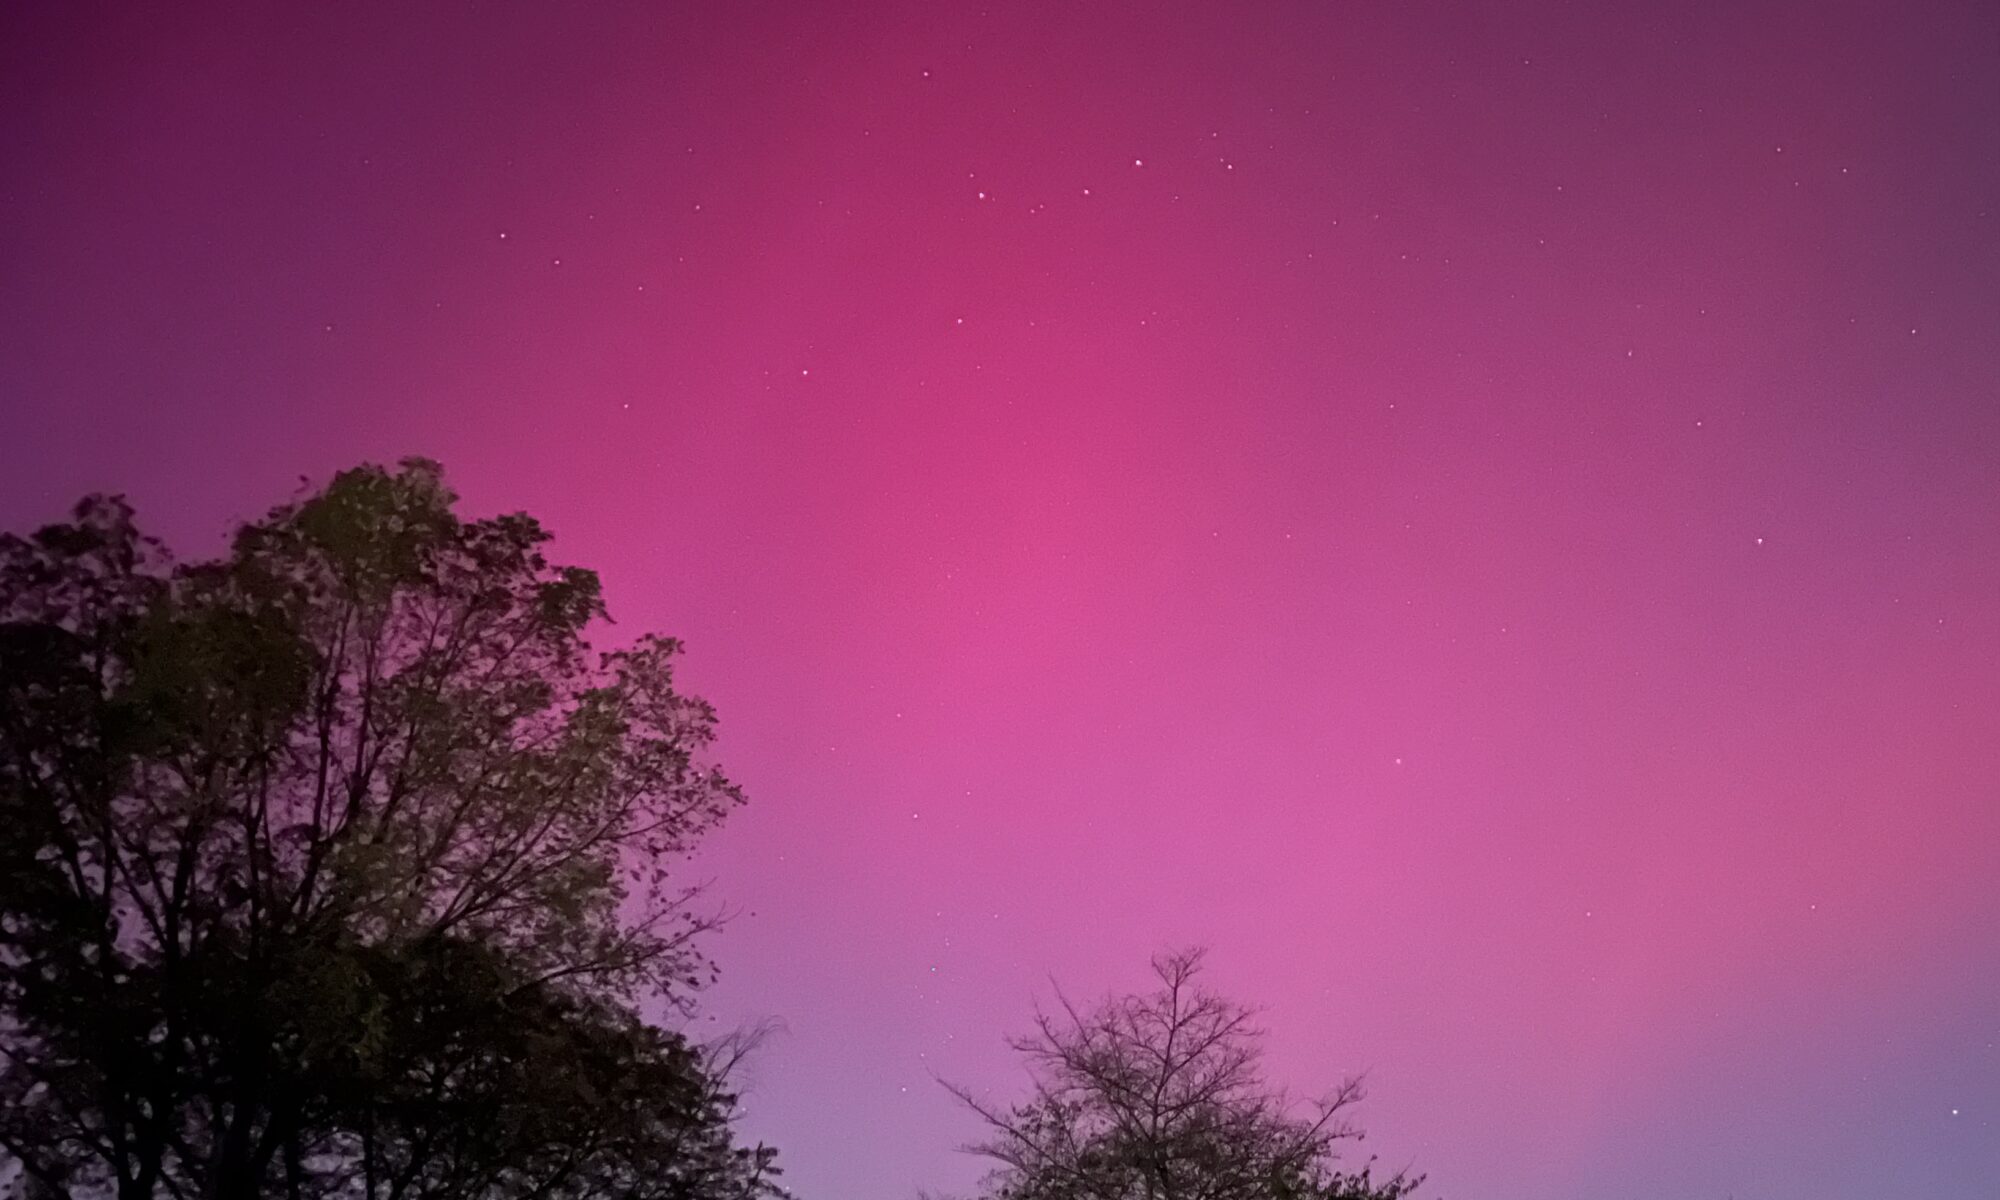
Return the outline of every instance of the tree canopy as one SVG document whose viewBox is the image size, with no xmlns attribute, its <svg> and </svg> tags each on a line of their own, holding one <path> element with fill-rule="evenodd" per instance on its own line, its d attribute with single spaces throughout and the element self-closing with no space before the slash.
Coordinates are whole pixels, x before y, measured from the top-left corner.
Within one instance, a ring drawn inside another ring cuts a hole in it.
<svg viewBox="0 0 2000 1200">
<path fill-rule="evenodd" d="M 0 540 L 0 1003 L 0 1159 L 37 1195 L 234 1200 L 267 1194 L 376 1200 L 597 1196 L 669 1200 L 751 1197 L 777 1192 L 771 1151 L 735 1144 L 725 1073 L 701 1047 L 647 1019 L 683 1006 L 711 969 L 696 940 L 714 921 L 674 865 L 744 797 L 708 758 L 715 714 L 673 684 L 677 643 L 651 635 L 603 652 L 590 639 L 607 617 L 595 574 L 545 560 L 546 532 L 527 515 L 462 519 L 435 463 L 412 459 L 392 468 L 361 467 L 241 528 L 223 557 L 181 564 L 140 531 L 122 499 L 90 497 L 62 524 Z"/>
<path fill-rule="evenodd" d="M 1369 1163 L 1349 1172 L 1337 1163 L 1342 1146 L 1363 1136 L 1348 1116 L 1363 1095 L 1360 1080 L 1350 1079 L 1309 1105 L 1299 1105 L 1263 1080 L 1257 1014 L 1200 986 L 1202 954 L 1190 951 L 1157 957 L 1152 965 L 1159 986 L 1147 994 L 1112 997 L 1087 1010 L 1063 1000 L 1057 1012 L 1041 1014 L 1032 1033 L 1012 1040 L 1034 1077 L 1030 1097 L 1010 1107 L 994 1106 L 963 1087 L 951 1090 L 987 1127 L 987 1138 L 967 1148 L 997 1163 L 987 1182 L 989 1200 L 1400 1200 L 1418 1187 L 1422 1178 L 1400 1174 L 1377 1181 Z"/>
</svg>

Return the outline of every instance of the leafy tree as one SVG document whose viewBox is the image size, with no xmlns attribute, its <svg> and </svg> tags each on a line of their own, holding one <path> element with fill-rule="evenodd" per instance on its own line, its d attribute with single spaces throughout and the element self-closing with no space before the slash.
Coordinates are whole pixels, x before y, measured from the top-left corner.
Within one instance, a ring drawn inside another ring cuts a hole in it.
<svg viewBox="0 0 2000 1200">
<path fill-rule="evenodd" d="M 1358 1079 L 1345 1082 L 1304 1110 L 1261 1079 L 1261 1036 L 1253 1012 L 1199 987 L 1200 951 L 1160 956 L 1152 964 L 1160 986 L 1150 994 L 1112 998 L 1085 1012 L 1063 999 L 1058 1014 L 1040 1014 L 1033 1033 L 1011 1041 L 1035 1076 L 1031 1097 L 1007 1109 L 990 1105 L 962 1087 L 950 1089 L 988 1128 L 988 1138 L 967 1148 L 998 1163 L 986 1187 L 991 1200 L 1400 1200 L 1419 1186 L 1422 1177 L 1373 1178 L 1372 1163 L 1350 1173 L 1336 1168 L 1339 1144 L 1362 1137 L 1345 1115 L 1363 1096 Z"/>
<path fill-rule="evenodd" d="M 594 1196 L 702 1200 L 775 1194 L 770 1151 L 734 1145 L 721 1063 L 639 1015 L 684 1006 L 711 969 L 695 941 L 714 921 L 670 868 L 743 797 L 706 758 L 714 713 L 673 686 L 674 641 L 650 636 L 600 654 L 588 636 L 607 617 L 593 573 L 546 562 L 546 533 L 527 515 L 462 520 L 435 464 L 411 459 L 394 468 L 362 467 L 242 528 L 219 560 L 175 565 L 118 498 L 87 498 L 67 523 L 0 540 L 0 1004 L 0 1155 L 26 1190 L 40 1195 L 233 1200 L 264 1194 L 373 1200 Z"/>
</svg>

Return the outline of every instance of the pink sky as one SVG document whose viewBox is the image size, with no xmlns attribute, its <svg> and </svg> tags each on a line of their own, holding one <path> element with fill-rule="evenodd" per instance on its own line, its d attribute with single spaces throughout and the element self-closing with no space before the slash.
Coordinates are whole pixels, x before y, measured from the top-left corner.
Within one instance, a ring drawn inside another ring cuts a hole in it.
<svg viewBox="0 0 2000 1200">
<path fill-rule="evenodd" d="M 528 508 L 556 530 L 562 557 L 601 569 L 622 626 L 685 637 L 688 683 L 721 707 L 724 759 L 753 799 L 699 867 L 744 916 L 718 941 L 717 1023 L 774 1015 L 789 1027 L 756 1065 L 751 1127 L 779 1144 L 802 1200 L 887 1200 L 971 1183 L 970 1135 L 932 1074 L 1005 1093 L 1020 1083 L 1000 1041 L 1052 994 L 1139 985 L 1153 950 L 1206 942 L 1216 985 L 1268 1008 L 1274 1074 L 1305 1089 L 1367 1067 L 1369 1147 L 1455 1200 L 1860 1200 L 1993 1196 L 2000 1171 L 2000 10 L 1983 4 L 993 4 L 192 6 L 196 12 L 11 4 L 0 19 L 0 524 L 46 521 L 84 490 L 126 490 L 155 528 L 196 554 L 295 485 L 365 458 L 440 457 L 475 511 Z"/>
</svg>

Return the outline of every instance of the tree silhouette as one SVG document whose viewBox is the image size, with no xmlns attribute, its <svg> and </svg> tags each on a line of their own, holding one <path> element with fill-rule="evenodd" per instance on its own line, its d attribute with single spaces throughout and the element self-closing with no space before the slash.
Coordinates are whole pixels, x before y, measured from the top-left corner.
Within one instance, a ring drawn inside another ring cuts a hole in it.
<svg viewBox="0 0 2000 1200">
<path fill-rule="evenodd" d="M 599 654 L 588 634 L 606 616 L 594 574 L 545 561 L 546 533 L 527 515 L 461 520 L 435 463 L 411 459 L 394 468 L 362 467 L 240 529 L 223 558 L 175 565 L 118 498 L 88 498 L 69 522 L 0 541 L 0 1011 L 0 1152 L 29 1190 L 48 1195 L 237 1200 L 253 1196 L 403 1198 L 599 1196 L 701 1200 L 775 1192 L 770 1151 L 732 1143 L 733 1099 L 702 1049 L 641 1019 L 641 1011 L 681 1005 L 711 969 L 694 942 L 714 922 L 670 868 L 743 797 L 706 758 L 714 713 L 673 686 L 674 641 L 651 637 Z"/>
<path fill-rule="evenodd" d="M 999 1164 L 986 1183 L 992 1200 L 1398 1200 L 1416 1189 L 1422 1177 L 1396 1176 L 1376 1182 L 1370 1164 L 1348 1173 L 1335 1167 L 1340 1144 L 1362 1137 L 1345 1115 L 1363 1094 L 1358 1079 L 1345 1082 L 1305 1109 L 1261 1079 L 1261 1036 L 1253 1012 L 1197 985 L 1202 952 L 1190 951 L 1157 957 L 1152 965 L 1160 987 L 1145 995 L 1114 997 L 1085 1012 L 1062 999 L 1059 1013 L 1039 1015 L 1034 1032 L 1011 1042 L 1035 1076 L 1031 1097 L 1009 1108 L 994 1107 L 960 1086 L 951 1092 L 986 1124 L 988 1137 L 967 1148 Z"/>
</svg>

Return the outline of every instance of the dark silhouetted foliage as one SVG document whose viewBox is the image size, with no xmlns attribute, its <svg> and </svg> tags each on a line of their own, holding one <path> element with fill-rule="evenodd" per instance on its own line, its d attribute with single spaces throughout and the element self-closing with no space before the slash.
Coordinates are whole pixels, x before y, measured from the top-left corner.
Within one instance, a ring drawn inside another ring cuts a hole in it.
<svg viewBox="0 0 2000 1200">
<path fill-rule="evenodd" d="M 669 868 L 742 797 L 705 758 L 714 714 L 673 687 L 674 642 L 650 637 L 605 654 L 587 636 L 604 612 L 595 575 L 544 560 L 545 533 L 526 515 L 462 520 L 435 464 L 413 459 L 393 469 L 363 467 L 241 529 L 220 560 L 176 566 L 115 498 L 85 500 L 71 522 L 0 541 L 0 1155 L 30 1194 L 146 1200 L 560 1198 L 743 1200 L 777 1192 L 769 1150 L 735 1145 L 724 1072 L 702 1049 L 640 1017 L 681 1006 L 710 969 L 694 940 L 711 923 Z"/>
</svg>

